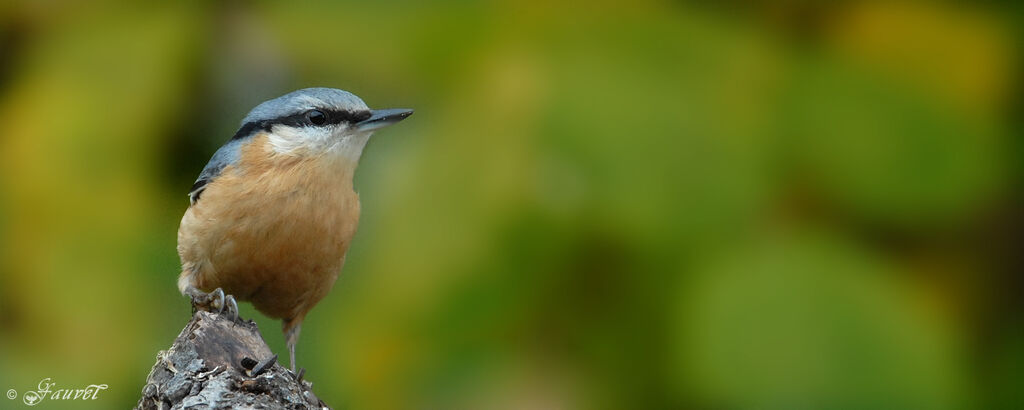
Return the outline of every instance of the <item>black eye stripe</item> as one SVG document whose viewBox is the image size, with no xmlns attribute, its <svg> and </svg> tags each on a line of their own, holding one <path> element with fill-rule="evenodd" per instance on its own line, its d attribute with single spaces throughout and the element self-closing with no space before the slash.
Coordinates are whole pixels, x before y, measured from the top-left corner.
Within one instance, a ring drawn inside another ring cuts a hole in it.
<svg viewBox="0 0 1024 410">
<path fill-rule="evenodd" d="M 339 124 L 344 122 L 353 123 L 361 121 L 367 118 L 371 115 L 369 111 L 355 112 L 336 110 L 317 109 L 327 116 L 327 121 L 322 125 Z M 274 125 L 279 124 L 294 126 L 307 126 L 311 125 L 308 120 L 307 113 L 310 111 L 305 111 L 281 118 L 266 121 L 264 126 L 268 128 Z"/>
<path fill-rule="evenodd" d="M 244 138 L 253 134 L 258 130 L 268 131 L 275 125 L 281 124 L 296 127 L 314 127 L 319 125 L 311 124 L 307 115 L 310 110 L 307 110 L 291 115 L 272 119 L 246 123 L 240 128 L 232 138 L 232 140 Z M 370 117 L 371 113 L 368 111 L 360 111 L 356 112 L 340 110 L 322 109 L 315 109 L 326 115 L 327 120 L 324 124 L 318 126 L 326 126 L 343 123 L 354 123 L 362 121 Z"/>
</svg>

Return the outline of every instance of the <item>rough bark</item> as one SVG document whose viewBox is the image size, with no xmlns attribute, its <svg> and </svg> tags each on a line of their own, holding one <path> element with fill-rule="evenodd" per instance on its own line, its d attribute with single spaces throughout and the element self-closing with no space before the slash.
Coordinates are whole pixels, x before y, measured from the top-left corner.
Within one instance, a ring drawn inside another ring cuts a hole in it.
<svg viewBox="0 0 1024 410">
<path fill-rule="evenodd" d="M 266 362 L 274 356 L 254 322 L 242 320 L 234 323 L 226 316 L 199 311 L 185 327 L 168 350 L 159 352 L 156 363 L 147 379 L 136 409 L 311 409 L 328 408 L 311 392 L 312 382 L 298 380 L 289 370 L 277 363 L 261 368 L 259 362 Z"/>
</svg>

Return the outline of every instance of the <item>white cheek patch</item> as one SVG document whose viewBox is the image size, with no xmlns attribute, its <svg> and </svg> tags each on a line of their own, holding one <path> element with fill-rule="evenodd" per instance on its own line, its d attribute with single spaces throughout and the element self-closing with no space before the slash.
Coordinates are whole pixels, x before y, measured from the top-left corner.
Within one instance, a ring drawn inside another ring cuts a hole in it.
<svg viewBox="0 0 1024 410">
<path fill-rule="evenodd" d="M 358 160 L 372 132 L 354 132 L 343 125 L 328 127 L 296 127 L 281 125 L 275 125 L 268 134 L 268 141 L 275 152 L 286 155 L 310 155 L 325 154 L 342 157 L 353 160 Z"/>
<path fill-rule="evenodd" d="M 331 144 L 332 128 L 308 127 L 296 127 L 281 125 L 274 125 L 271 130 L 268 136 L 269 142 L 275 151 L 282 154 L 294 155 L 303 152 L 323 150 Z"/>
</svg>

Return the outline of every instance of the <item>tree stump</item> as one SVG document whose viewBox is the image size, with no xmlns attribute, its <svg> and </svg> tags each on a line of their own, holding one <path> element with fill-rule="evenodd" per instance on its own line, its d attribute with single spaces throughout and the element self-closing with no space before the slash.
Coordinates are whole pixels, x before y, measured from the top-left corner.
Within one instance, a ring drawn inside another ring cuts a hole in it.
<svg viewBox="0 0 1024 410">
<path fill-rule="evenodd" d="M 312 383 L 296 378 L 292 372 L 274 361 L 273 355 L 254 322 L 239 319 L 237 323 L 222 315 L 198 311 L 177 337 L 169 350 L 158 352 L 156 363 L 148 377 L 136 409 L 181 409 L 192 408 L 215 409 L 312 409 L 329 408 L 311 391 Z"/>
</svg>

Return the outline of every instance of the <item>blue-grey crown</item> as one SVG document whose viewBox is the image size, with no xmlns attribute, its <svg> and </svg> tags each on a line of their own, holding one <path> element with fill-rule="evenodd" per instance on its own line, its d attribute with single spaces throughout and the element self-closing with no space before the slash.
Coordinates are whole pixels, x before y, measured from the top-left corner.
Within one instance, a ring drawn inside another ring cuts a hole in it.
<svg viewBox="0 0 1024 410">
<path fill-rule="evenodd" d="M 353 94 L 343 90 L 331 88 L 307 88 L 298 90 L 264 102 L 253 108 L 243 120 L 241 124 L 255 123 L 271 121 L 298 114 L 314 109 L 327 110 L 357 114 L 369 112 L 369 108 L 360 98 Z"/>
</svg>

